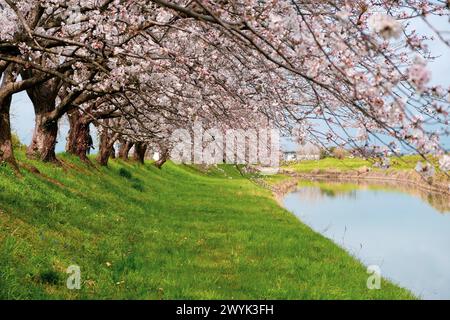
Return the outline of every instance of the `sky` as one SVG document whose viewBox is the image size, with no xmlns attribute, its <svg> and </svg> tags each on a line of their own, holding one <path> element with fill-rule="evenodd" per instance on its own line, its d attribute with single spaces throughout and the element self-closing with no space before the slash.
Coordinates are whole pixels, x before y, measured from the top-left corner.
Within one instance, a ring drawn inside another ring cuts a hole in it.
<svg viewBox="0 0 450 320">
<path fill-rule="evenodd" d="M 31 141 L 34 125 L 34 113 L 32 104 L 26 93 L 22 92 L 13 96 L 11 111 L 11 121 L 13 130 L 19 137 L 22 142 L 28 145 Z M 427 42 L 432 53 L 439 57 L 434 61 L 428 64 L 432 74 L 432 84 L 436 85 L 440 84 L 446 88 L 450 88 L 450 48 L 440 41 L 438 40 L 431 42 Z M 57 152 L 64 152 L 67 134 L 69 128 L 67 119 L 63 118 L 60 122 L 58 141 L 56 148 Z M 419 34 L 431 35 L 432 31 L 418 18 L 412 22 L 412 28 L 415 28 Z M 448 18 L 443 17 L 439 18 L 433 18 L 432 23 L 439 30 L 446 30 L 450 32 L 450 24 Z M 287 140 L 282 140 L 282 149 L 296 149 L 295 145 Z M 450 145 L 450 138 L 446 138 L 444 142 L 446 146 Z M 96 138 L 95 130 L 91 129 L 95 144 Z"/>
</svg>

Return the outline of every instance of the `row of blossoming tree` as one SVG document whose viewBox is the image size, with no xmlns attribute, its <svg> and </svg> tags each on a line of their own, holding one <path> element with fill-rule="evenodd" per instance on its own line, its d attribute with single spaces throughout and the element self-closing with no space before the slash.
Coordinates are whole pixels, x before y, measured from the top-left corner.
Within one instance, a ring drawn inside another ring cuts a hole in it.
<svg viewBox="0 0 450 320">
<path fill-rule="evenodd" d="M 35 125 L 32 140 L 27 149 L 27 157 L 52 162 L 56 161 L 55 148 L 60 120 L 67 115 L 70 127 L 66 150 L 87 161 L 91 124 L 98 128 L 100 144 L 98 161 L 106 166 L 116 142 L 120 143 L 119 156 L 126 158 L 133 145 L 136 157 L 141 162 L 147 148 L 161 151 L 160 165 L 166 160 L 171 148 L 171 135 L 176 128 L 188 127 L 198 120 L 208 126 L 245 129 L 271 125 L 296 136 L 301 141 L 312 140 L 325 146 L 339 145 L 363 152 L 368 145 L 380 139 L 385 152 L 397 152 L 403 144 L 425 156 L 430 154 L 439 155 L 443 171 L 450 170 L 450 161 L 439 140 L 449 134 L 449 88 L 431 85 L 427 62 L 439 54 L 428 50 L 426 42 L 434 40 L 449 46 L 448 30 L 441 30 L 435 24 L 436 19 L 448 18 L 450 2 L 414 0 L 265 0 L 159 0 L 145 1 L 105 0 L 0 0 L 0 161 L 16 165 L 11 141 L 10 112 L 12 95 L 25 91 L 34 105 Z M 413 27 L 414 20 L 420 20 L 432 31 L 433 37 L 422 36 Z"/>
</svg>

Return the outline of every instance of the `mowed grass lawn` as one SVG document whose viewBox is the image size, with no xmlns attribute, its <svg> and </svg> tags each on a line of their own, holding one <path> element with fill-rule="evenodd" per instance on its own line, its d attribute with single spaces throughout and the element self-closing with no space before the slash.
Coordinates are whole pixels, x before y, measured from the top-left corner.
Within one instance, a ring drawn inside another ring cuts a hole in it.
<svg viewBox="0 0 450 320">
<path fill-rule="evenodd" d="M 40 174 L 21 169 L 23 177 L 18 177 L 6 166 L 0 167 L 0 299 L 315 299 L 395 299 L 414 298 L 409 292 L 386 281 L 382 282 L 382 290 L 367 290 L 366 283 L 368 275 L 364 266 L 329 240 L 314 232 L 277 204 L 270 193 L 242 177 L 230 166 L 203 172 L 195 168 L 167 163 L 161 171 L 149 164 L 142 166 L 112 160 L 109 168 L 91 168 L 66 155 L 59 155 L 65 165 L 59 167 L 25 160 L 22 152 L 18 154 L 21 163 L 31 164 L 39 168 Z M 66 270 L 71 264 L 81 267 L 81 290 L 69 290 L 66 286 Z"/>
</svg>

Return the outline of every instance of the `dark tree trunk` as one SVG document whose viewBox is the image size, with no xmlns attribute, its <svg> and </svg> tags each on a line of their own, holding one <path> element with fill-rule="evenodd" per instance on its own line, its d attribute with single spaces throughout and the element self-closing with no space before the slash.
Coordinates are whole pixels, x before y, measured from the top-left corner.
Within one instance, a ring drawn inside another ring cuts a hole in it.
<svg viewBox="0 0 450 320">
<path fill-rule="evenodd" d="M 154 165 L 159 169 L 161 169 L 164 164 L 168 161 L 169 157 L 169 151 L 166 149 L 162 149 L 158 160 L 156 161 L 155 161 Z"/>
<path fill-rule="evenodd" d="M 55 103 L 57 92 L 57 88 L 51 80 L 45 83 L 28 90 L 28 94 L 33 104 L 35 112 L 35 127 L 31 143 L 27 150 L 27 156 L 28 158 L 41 160 L 47 162 L 57 162 L 55 151 L 57 141 L 58 127 L 58 121 L 49 119 L 49 115 L 55 108 Z"/>
<path fill-rule="evenodd" d="M 2 94 L 0 97 L 0 163 L 8 163 L 17 169 L 17 164 L 14 155 L 11 132 L 10 113 L 10 109 L 11 105 L 12 97 L 11 93 L 2 90 Z M 16 80 L 16 77 L 14 73 L 14 66 L 6 64 L 1 65 L 0 74 L 1 81 L 0 85 L 0 89 L 4 89 L 6 85 L 10 84 Z"/>
<path fill-rule="evenodd" d="M 48 121 L 45 113 L 37 112 L 35 116 L 35 127 L 32 140 L 30 145 L 27 149 L 27 157 L 31 159 L 37 159 L 46 162 L 58 162 L 56 156 L 55 149 L 57 141 L 58 127 L 57 121 Z"/>
<path fill-rule="evenodd" d="M 113 146 L 111 152 L 110 158 L 112 159 L 116 159 L 116 151 L 114 145 Z"/>
<path fill-rule="evenodd" d="M 89 162 L 87 155 L 91 147 L 90 128 L 90 122 L 83 117 L 77 109 L 68 114 L 70 129 L 68 135 L 66 148 L 66 152 L 78 156 L 82 161 Z"/>
<path fill-rule="evenodd" d="M 144 164 L 146 149 L 147 151 L 147 145 L 141 142 L 137 142 L 136 144 L 135 142 L 135 146 L 133 158 L 134 160 L 140 162 L 138 163 Z"/>
<path fill-rule="evenodd" d="M 14 155 L 12 142 L 10 122 L 10 114 L 11 96 L 1 99 L 0 100 L 0 163 L 5 162 L 10 164 L 16 168 L 17 166 Z"/>
<path fill-rule="evenodd" d="M 108 161 L 110 157 L 111 153 L 111 148 L 108 148 L 108 145 L 107 140 L 103 139 L 100 139 L 100 143 L 99 152 L 97 158 L 97 162 L 102 166 L 106 166 L 108 165 Z"/>
<path fill-rule="evenodd" d="M 122 141 L 122 142 L 119 149 L 119 158 L 123 160 L 128 160 L 129 154 L 129 152 L 133 145 L 133 143 L 128 141 Z"/>
<path fill-rule="evenodd" d="M 114 144 L 117 139 L 117 134 L 111 135 L 108 129 L 102 129 L 99 135 L 100 142 L 99 140 L 99 152 L 97 157 L 97 161 L 100 165 L 104 166 L 108 166 L 108 161 L 111 156 L 112 152 L 114 148 Z"/>
</svg>

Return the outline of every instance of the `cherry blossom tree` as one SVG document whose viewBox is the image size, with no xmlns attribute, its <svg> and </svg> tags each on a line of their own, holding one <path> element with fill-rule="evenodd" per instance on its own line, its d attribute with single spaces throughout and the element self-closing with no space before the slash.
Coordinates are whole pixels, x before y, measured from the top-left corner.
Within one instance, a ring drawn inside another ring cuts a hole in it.
<svg viewBox="0 0 450 320">
<path fill-rule="evenodd" d="M 0 69 L 2 76 L 0 95 L 0 160 L 14 162 L 10 140 L 9 115 L 10 97 L 26 89 L 35 107 L 36 125 L 32 142 L 28 149 L 28 156 L 55 162 L 54 151 L 58 122 L 65 114 L 69 116 L 70 128 L 67 150 L 86 160 L 90 123 L 100 128 L 100 162 L 105 165 L 115 141 L 122 141 L 119 155 L 125 158 L 133 144 L 140 162 L 146 147 L 158 148 L 166 155 L 170 146 L 170 136 L 175 129 L 201 121 L 208 126 L 242 128 L 273 125 L 290 134 L 295 132 L 301 140 L 313 140 L 324 145 L 335 144 L 360 150 L 378 139 L 386 145 L 383 152 L 396 151 L 400 143 L 409 146 L 425 156 L 430 153 L 443 156 L 439 138 L 448 134 L 449 88 L 429 85 L 431 76 L 426 63 L 434 57 L 426 48 L 427 39 L 409 27 L 411 19 L 422 19 L 435 34 L 437 40 L 449 45 L 448 31 L 435 28 L 431 17 L 448 15 L 448 2 L 416 0 L 391 1 L 357 0 L 302 1 L 294 0 L 178 1 L 158 0 L 137 2 L 104 0 L 41 0 L 24 1 L 0 0 L 0 22 L 6 22 L 0 31 Z M 381 135 L 389 136 L 391 140 L 380 139 Z"/>
<path fill-rule="evenodd" d="M 386 145 L 386 150 L 397 151 L 396 142 L 400 142 L 415 149 L 424 156 L 429 153 L 441 155 L 444 151 L 440 146 L 439 138 L 448 134 L 448 90 L 438 86 L 429 86 L 430 74 L 427 68 L 427 61 L 432 59 L 432 53 L 428 52 L 425 43 L 426 37 L 421 37 L 416 31 L 408 29 L 409 20 L 419 17 L 432 28 L 439 40 L 448 45 L 447 30 L 436 30 L 430 21 L 431 16 L 448 16 L 448 2 L 432 1 L 313 1 L 269 1 L 262 3 L 258 1 L 196 1 L 195 5 L 181 1 L 170 1 L 160 0 L 156 2 L 177 12 L 210 24 L 216 25 L 229 35 L 239 39 L 241 44 L 248 47 L 262 55 L 275 65 L 287 71 L 286 78 L 303 88 L 290 96 L 298 104 L 284 103 L 279 107 L 285 109 L 286 123 L 300 125 L 303 138 L 319 140 L 322 144 L 333 142 L 339 145 L 351 145 L 358 150 L 382 134 L 390 135 L 394 141 Z M 321 126 L 317 129 L 317 121 L 325 124 L 326 130 Z"/>
</svg>

